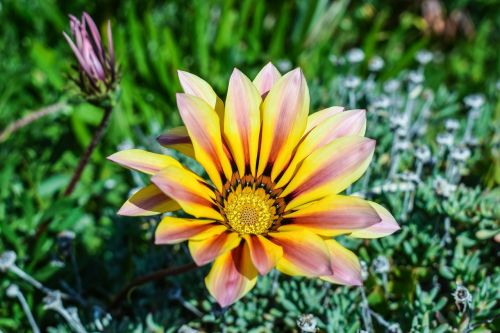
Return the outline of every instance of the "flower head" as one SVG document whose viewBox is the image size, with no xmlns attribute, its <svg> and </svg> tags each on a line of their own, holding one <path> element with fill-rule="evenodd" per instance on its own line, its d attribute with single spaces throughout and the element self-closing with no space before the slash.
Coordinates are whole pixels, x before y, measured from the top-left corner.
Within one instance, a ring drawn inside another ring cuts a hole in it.
<svg viewBox="0 0 500 333">
<path fill-rule="evenodd" d="M 259 274 L 264 275 L 275 267 L 285 274 L 320 278 L 338 284 L 358 285 L 362 283 L 360 264 L 355 254 L 341 245 L 333 237 L 343 235 L 359 238 L 375 238 L 391 234 L 400 228 L 389 212 L 376 203 L 340 194 L 366 171 L 374 151 L 375 141 L 364 137 L 366 123 L 365 110 L 343 111 L 343 107 L 331 107 L 309 115 L 309 94 L 306 81 L 300 69 L 295 69 L 282 76 L 272 64 L 267 64 L 253 81 L 235 68 L 230 79 L 225 103 L 218 97 L 208 83 L 195 75 L 180 71 L 179 77 L 184 93 L 177 94 L 177 104 L 185 127 L 178 127 L 159 137 L 158 141 L 165 147 L 175 149 L 195 159 L 204 167 L 210 181 L 204 180 L 171 157 L 135 149 L 122 151 L 112 155 L 108 158 L 123 166 L 151 175 L 152 183 L 135 193 L 120 209 L 119 214 L 132 216 L 157 214 L 181 209 L 193 218 L 164 217 L 156 231 L 156 244 L 171 244 L 188 240 L 193 259 L 199 265 L 214 263 L 205 281 L 208 289 L 221 306 L 228 306 L 253 289 Z"/>
<path fill-rule="evenodd" d="M 74 41 L 64 32 L 62 32 L 77 59 L 79 66 L 79 77 L 76 81 L 86 95 L 96 96 L 105 94 L 113 88 L 117 79 L 117 74 L 112 37 L 111 26 L 109 20 L 107 27 L 108 51 L 106 52 L 98 29 L 90 15 L 84 12 L 81 21 L 73 15 L 69 15 L 70 21 L 70 28 Z"/>
</svg>

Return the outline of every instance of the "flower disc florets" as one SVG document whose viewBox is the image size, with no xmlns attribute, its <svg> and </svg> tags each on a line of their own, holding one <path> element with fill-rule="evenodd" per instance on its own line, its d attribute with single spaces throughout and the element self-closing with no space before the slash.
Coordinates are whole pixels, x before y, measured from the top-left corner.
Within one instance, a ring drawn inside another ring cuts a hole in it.
<svg viewBox="0 0 500 333">
<path fill-rule="evenodd" d="M 268 177 L 263 176 L 256 179 L 252 175 L 245 176 L 242 181 L 236 173 L 231 181 L 224 187 L 225 192 L 218 195 L 218 201 L 222 215 L 225 217 L 225 222 L 235 231 L 240 234 L 265 234 L 279 225 L 284 207 L 284 199 L 276 199 L 281 191 L 274 189 L 274 185 Z"/>
</svg>

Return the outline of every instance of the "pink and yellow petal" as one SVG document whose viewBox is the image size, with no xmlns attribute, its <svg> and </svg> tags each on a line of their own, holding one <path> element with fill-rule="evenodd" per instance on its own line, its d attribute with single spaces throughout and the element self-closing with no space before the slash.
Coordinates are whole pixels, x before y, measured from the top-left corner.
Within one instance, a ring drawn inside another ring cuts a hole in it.
<svg viewBox="0 0 500 333">
<path fill-rule="evenodd" d="M 323 120 L 310 131 L 301 143 L 297 151 L 296 155 L 303 156 L 307 156 L 313 151 L 328 144 L 338 138 L 345 136 L 364 136 L 366 128 L 366 110 L 356 109 L 337 113 Z"/>
<path fill-rule="evenodd" d="M 210 220 L 205 220 L 182 218 L 167 216 L 162 219 L 157 228 L 155 234 L 155 244 L 173 244 L 182 242 L 189 239 L 203 240 L 223 233 L 227 228 L 216 221 Z"/>
<path fill-rule="evenodd" d="M 294 230 L 288 231 L 286 227 L 282 227 L 276 232 L 269 233 L 269 240 L 283 249 L 283 255 L 277 264 L 277 269 L 286 274 L 294 276 L 302 276 L 313 277 L 332 274 L 330 263 L 330 258 L 328 250 L 322 238 L 314 233 L 305 229 L 303 230 Z"/>
<path fill-rule="evenodd" d="M 389 211 L 382 206 L 374 202 L 369 202 L 371 206 L 375 209 L 381 220 L 380 222 L 364 229 L 354 231 L 350 236 L 357 238 L 367 238 L 367 239 L 384 237 L 392 234 L 401 228 Z"/>
<path fill-rule="evenodd" d="M 259 92 L 261 96 L 265 97 L 277 81 L 281 78 L 281 74 L 270 61 L 266 66 L 265 65 L 257 75 L 253 81 L 253 83 Z"/>
<path fill-rule="evenodd" d="M 207 173 L 219 191 L 222 189 L 222 178 L 230 179 L 232 172 L 231 166 L 228 158 L 224 150 L 218 116 L 212 108 L 203 100 L 195 96 L 184 94 L 177 94 L 177 104 L 182 118 L 187 129 L 193 145 L 196 159 L 205 169 Z"/>
<path fill-rule="evenodd" d="M 306 127 L 307 120 L 307 116 L 309 109 L 309 94 L 306 81 L 300 69 L 295 69 L 285 75 L 276 82 L 265 99 L 261 106 L 262 112 L 262 124 L 261 141 L 258 170 L 257 174 L 260 175 L 267 169 L 271 172 L 271 178 L 274 180 L 281 172 L 288 163 L 293 151 L 300 140 Z"/>
<path fill-rule="evenodd" d="M 306 228 L 318 234 L 325 236 L 332 236 L 364 229 L 379 223 L 381 219 L 377 213 L 372 207 L 369 202 L 359 198 L 339 195 L 331 195 L 314 202 L 299 210 L 286 214 L 284 222 L 292 225 Z"/>
<path fill-rule="evenodd" d="M 121 151 L 109 156 L 108 159 L 124 167 L 142 172 L 151 175 L 169 166 L 181 166 L 178 161 L 169 156 L 154 153 L 138 149 L 130 149 Z"/>
<path fill-rule="evenodd" d="M 351 135 L 358 136 L 363 136 L 366 128 L 366 114 L 365 110 L 351 110 L 349 111 L 341 112 L 329 117 L 313 128 L 303 139 L 299 144 L 294 154 L 293 158 L 282 177 L 279 180 L 276 186 L 281 187 L 285 186 L 293 176 L 296 171 L 298 164 L 316 150 L 330 143 L 338 138 Z"/>
<path fill-rule="evenodd" d="M 178 73 L 179 80 L 183 89 L 185 93 L 190 95 L 195 96 L 203 100 L 216 112 L 219 117 L 220 124 L 222 127 L 222 122 L 224 118 L 224 106 L 222 101 L 217 95 L 209 83 L 197 76 L 191 73 L 179 70 Z"/>
<path fill-rule="evenodd" d="M 181 126 L 174 128 L 170 129 L 165 133 L 161 135 L 157 138 L 158 143 L 167 148 L 174 149 L 191 158 L 195 159 L 194 150 L 190 137 L 185 126 Z"/>
<path fill-rule="evenodd" d="M 333 273 L 332 275 L 324 276 L 321 277 L 322 279 L 333 283 L 345 285 L 353 285 L 358 286 L 362 285 L 361 269 L 359 260 L 354 253 L 341 245 L 336 241 L 332 239 L 325 241 L 331 256 L 331 266 Z"/>
<path fill-rule="evenodd" d="M 313 113 L 308 116 L 306 130 L 305 132 L 306 134 L 315 127 L 334 115 L 341 113 L 344 109 L 344 107 L 338 106 L 333 106 Z"/>
<path fill-rule="evenodd" d="M 250 80 L 236 68 L 230 78 L 225 106 L 224 135 L 234 158 L 240 175 L 248 174 L 250 172 L 255 175 L 256 164 L 259 145 L 260 125 L 260 112 L 261 96 Z"/>
<path fill-rule="evenodd" d="M 256 284 L 258 274 L 252 263 L 249 252 L 248 247 L 241 244 L 238 247 L 219 256 L 215 261 L 209 273 L 205 279 L 206 286 L 211 295 L 214 297 L 221 307 L 226 307 L 232 304 L 241 298 L 251 290 Z"/>
<path fill-rule="evenodd" d="M 154 184 L 151 184 L 142 188 L 131 196 L 122 206 L 118 212 L 119 215 L 128 216 L 149 216 L 171 211 L 175 211 L 181 208 L 177 202 L 167 196 Z"/>
<path fill-rule="evenodd" d="M 281 195 L 289 200 L 286 210 L 291 210 L 301 205 L 321 198 L 332 194 L 336 194 L 344 190 L 355 181 L 360 178 L 367 168 L 372 158 L 375 146 L 375 141 L 367 138 L 355 136 L 347 136 L 335 140 L 311 154 L 303 161 L 294 177 L 286 187 Z"/>
<path fill-rule="evenodd" d="M 282 257 L 283 251 L 281 247 L 275 244 L 264 237 L 260 235 L 243 235 L 244 238 L 249 249 L 250 256 L 254 265 L 260 274 L 263 275 L 267 274 L 272 268 L 276 266 L 277 261 Z"/>
<path fill-rule="evenodd" d="M 202 240 L 190 240 L 188 244 L 189 250 L 195 262 L 199 267 L 212 261 L 217 257 L 238 246 L 241 242 L 241 237 L 236 233 L 230 231 L 226 231 L 222 233 Z"/>
<path fill-rule="evenodd" d="M 203 217 L 222 221 L 223 217 L 215 207 L 213 201 L 215 198 L 215 194 L 208 184 L 204 183 L 197 175 L 186 169 L 179 167 L 169 167 L 159 172 L 152 177 L 152 182 L 164 193 L 176 201 L 187 213 L 199 218 Z"/>
</svg>

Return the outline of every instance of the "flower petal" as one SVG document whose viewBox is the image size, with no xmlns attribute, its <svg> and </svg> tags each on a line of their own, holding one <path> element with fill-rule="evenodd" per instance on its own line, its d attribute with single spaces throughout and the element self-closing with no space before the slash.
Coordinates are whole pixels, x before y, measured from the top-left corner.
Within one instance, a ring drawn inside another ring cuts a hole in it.
<svg viewBox="0 0 500 333">
<path fill-rule="evenodd" d="M 154 153 L 138 149 L 130 149 L 121 151 L 109 156 L 108 159 L 124 167 L 139 171 L 151 175 L 169 166 L 181 166 L 181 164 L 176 160 L 169 156 Z"/>
<path fill-rule="evenodd" d="M 89 67 L 87 63 L 83 57 L 80 50 L 79 49 L 71 39 L 64 31 L 63 34 L 63 35 L 67 41 L 71 48 L 74 54 L 77 59 L 79 64 L 83 69 L 86 72 L 90 71 Z"/>
<path fill-rule="evenodd" d="M 315 126 L 305 138 L 303 142 L 307 142 L 309 144 L 314 145 L 314 148 L 322 147 L 336 139 L 344 136 L 348 136 L 352 135 L 357 136 L 364 136 L 366 128 L 366 111 L 361 109 L 356 109 L 337 113 L 330 117 L 321 121 L 321 123 Z M 306 147 L 302 147 L 303 150 Z"/>
<path fill-rule="evenodd" d="M 198 266 L 201 266 L 208 263 L 212 261 L 217 257 L 226 252 L 236 247 L 241 243 L 241 239 L 238 233 L 227 231 L 205 239 L 199 240 L 190 240 L 188 244 L 190 252 L 195 262 Z"/>
<path fill-rule="evenodd" d="M 267 65 L 262 68 L 253 81 L 253 83 L 259 92 L 261 96 L 265 96 L 269 92 L 273 86 L 281 77 L 281 75 L 274 65 L 270 61 Z"/>
<path fill-rule="evenodd" d="M 280 228 L 277 232 L 273 232 L 268 234 L 270 241 L 282 247 L 283 251 L 283 257 L 277 262 L 277 269 L 286 274 L 294 276 L 305 276 L 312 277 L 332 274 L 330 266 L 330 258 L 328 250 L 322 238 L 314 233 L 306 229 L 298 231 L 296 230 L 288 231 L 286 226 Z"/>
<path fill-rule="evenodd" d="M 167 148 L 173 149 L 178 151 L 191 158 L 195 158 L 193 146 L 187 130 L 185 126 L 179 126 L 181 127 L 172 128 L 168 130 L 165 134 L 160 135 L 157 139 L 158 143 Z"/>
<path fill-rule="evenodd" d="M 157 227 L 155 234 L 155 244 L 174 244 L 182 242 L 188 239 L 193 239 L 202 240 L 223 233 L 227 228 L 221 224 L 211 220 L 205 220 L 181 218 L 168 216 L 163 218 Z"/>
<path fill-rule="evenodd" d="M 361 269 L 359 261 L 356 255 L 351 251 L 344 247 L 334 240 L 330 239 L 325 241 L 331 256 L 331 267 L 333 271 L 333 275 L 325 276 L 320 277 L 324 280 L 334 283 L 345 285 L 350 285 L 361 286 L 362 284 Z"/>
<path fill-rule="evenodd" d="M 171 211 L 175 211 L 181 208 L 177 202 L 167 196 L 154 184 L 151 184 L 142 188 L 131 196 L 122 206 L 118 212 L 118 215 L 131 216 L 149 216 Z"/>
<path fill-rule="evenodd" d="M 315 127 L 332 116 L 341 112 L 344 110 L 344 107 L 338 106 L 333 106 L 313 113 L 309 115 L 307 121 L 307 125 L 305 133 L 307 133 Z"/>
<path fill-rule="evenodd" d="M 232 173 L 231 166 L 223 147 L 218 116 L 210 106 L 200 98 L 191 95 L 183 94 L 177 94 L 177 104 L 182 118 L 187 129 L 193 145 L 196 159 L 205 169 L 219 191 L 222 189 L 222 178 L 224 174 L 227 179 L 231 179 Z"/>
<path fill-rule="evenodd" d="M 387 236 L 391 234 L 400 229 L 400 227 L 394 218 L 389 211 L 380 205 L 374 202 L 369 202 L 370 204 L 375 210 L 381 219 L 381 221 L 376 224 L 361 230 L 356 230 L 349 236 L 357 238 L 378 238 Z"/>
<path fill-rule="evenodd" d="M 314 202 L 304 208 L 285 215 L 285 222 L 289 222 L 294 226 L 307 228 L 316 233 L 325 236 L 330 236 L 370 227 L 381 221 L 380 217 L 372 207 L 369 202 L 356 197 L 343 196 L 339 195 L 331 195 Z"/>
<path fill-rule="evenodd" d="M 214 109 L 219 117 L 220 122 L 221 126 L 224 118 L 224 106 L 222 101 L 217 95 L 212 88 L 209 83 L 197 76 L 188 72 L 178 70 L 178 77 L 184 92 L 190 95 L 195 96 L 203 100 L 213 109 Z"/>
<path fill-rule="evenodd" d="M 283 197 L 287 196 L 288 204 L 285 210 L 289 210 L 311 201 L 319 199 L 325 196 L 338 193 L 342 191 L 355 181 L 360 178 L 367 168 L 372 158 L 375 146 L 375 141 L 367 138 L 354 136 L 347 136 L 335 140 L 327 145 L 317 150 L 306 158 L 302 163 L 293 179 L 286 187 L 281 195 Z"/>
<path fill-rule="evenodd" d="M 234 69 L 230 79 L 225 106 L 224 134 L 241 176 L 250 172 L 255 175 L 257 156 L 259 146 L 260 124 L 260 110 L 261 98 L 259 93 L 250 80 L 242 73 L 238 69 Z"/>
<path fill-rule="evenodd" d="M 249 249 L 251 258 L 254 265 L 261 275 L 267 274 L 276 264 L 278 260 L 282 257 L 283 251 L 281 247 L 275 244 L 264 237 L 259 235 L 243 235 L 244 238 Z"/>
<path fill-rule="evenodd" d="M 102 43 L 100 34 L 99 30 L 95 24 L 95 23 L 89 14 L 85 12 L 83 12 L 82 17 L 82 23 L 88 25 L 93 41 L 92 45 L 94 49 L 97 56 L 98 56 L 101 63 L 104 63 L 104 53 L 102 47 Z"/>
<path fill-rule="evenodd" d="M 309 109 L 309 94 L 306 81 L 300 69 L 295 69 L 282 77 L 272 88 L 262 104 L 262 126 L 261 141 L 258 170 L 257 174 L 260 175 L 267 170 L 271 172 L 271 178 L 274 180 L 278 174 L 282 171 L 289 161 L 293 151 L 300 140 L 306 127 L 307 120 L 307 116 Z"/>
<path fill-rule="evenodd" d="M 257 279 L 257 271 L 253 265 L 250 258 L 248 247 L 241 244 L 236 248 L 223 254 L 216 259 L 209 273 L 205 279 L 206 286 L 211 295 L 215 298 L 221 307 L 226 307 L 232 304 L 241 298 L 251 290 L 255 286 Z"/>
<path fill-rule="evenodd" d="M 160 190 L 173 199 L 181 206 L 184 211 L 196 217 L 204 217 L 222 221 L 223 217 L 215 207 L 213 200 L 216 196 L 208 184 L 204 183 L 202 179 L 190 171 L 181 167 L 176 167 L 172 166 L 162 170 L 152 177 L 152 181 Z"/>
<path fill-rule="evenodd" d="M 352 135 L 363 136 L 366 128 L 366 114 L 365 110 L 351 110 L 336 114 L 324 120 L 310 131 L 299 144 L 293 158 L 282 177 L 280 179 L 276 186 L 281 187 L 285 186 L 293 176 L 300 162 L 316 150 L 328 144 L 339 137 Z"/>
</svg>

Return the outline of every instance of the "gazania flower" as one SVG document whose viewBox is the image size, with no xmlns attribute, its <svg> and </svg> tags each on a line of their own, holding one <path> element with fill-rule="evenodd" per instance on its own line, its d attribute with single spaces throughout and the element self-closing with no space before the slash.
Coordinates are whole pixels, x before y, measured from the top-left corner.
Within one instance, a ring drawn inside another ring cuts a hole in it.
<svg viewBox="0 0 500 333">
<path fill-rule="evenodd" d="M 330 282 L 348 285 L 362 284 L 359 262 L 355 254 L 338 243 L 333 237 L 343 235 L 359 238 L 375 238 L 391 234 L 399 228 L 391 214 L 377 203 L 339 194 L 360 177 L 368 167 L 374 151 L 375 141 L 364 137 L 366 123 L 365 110 L 343 111 L 342 107 L 332 107 L 309 115 L 309 96 L 307 84 L 300 69 L 296 69 L 282 76 L 272 64 L 267 64 L 253 81 L 235 68 L 230 79 L 225 104 L 215 93 L 208 83 L 195 75 L 180 71 L 179 77 L 184 93 L 177 94 L 177 104 L 185 127 L 176 128 L 158 138 L 164 147 L 175 149 L 197 160 L 204 168 L 210 180 L 206 181 L 171 157 L 135 149 L 118 152 L 108 158 L 123 166 L 151 175 L 152 183 L 135 193 L 120 209 L 119 214 L 132 216 L 158 214 L 181 209 L 193 218 L 164 217 L 156 229 L 156 244 L 172 244 L 188 240 L 189 251 L 197 265 L 214 263 L 205 281 L 209 291 L 222 307 L 230 305 L 250 291 L 255 285 L 259 274 L 264 275 L 275 267 L 281 272 L 295 276 L 318 277 Z"/>
</svg>

